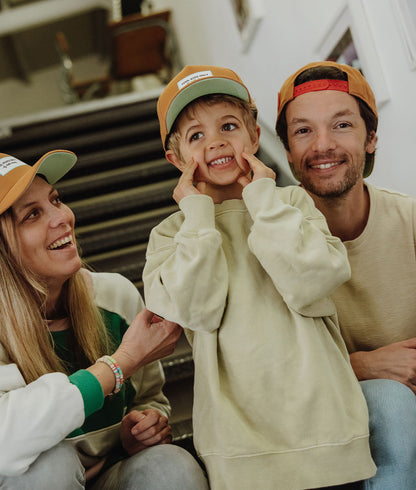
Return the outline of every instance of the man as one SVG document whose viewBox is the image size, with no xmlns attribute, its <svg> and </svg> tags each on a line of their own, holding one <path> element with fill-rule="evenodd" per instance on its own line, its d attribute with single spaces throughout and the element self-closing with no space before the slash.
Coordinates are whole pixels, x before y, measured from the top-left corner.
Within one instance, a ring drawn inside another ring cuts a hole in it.
<svg viewBox="0 0 416 490">
<path fill-rule="evenodd" d="M 317 62 L 306 65 L 287 79 L 280 90 L 276 130 L 286 149 L 288 160 L 293 173 L 314 200 L 316 206 L 325 216 L 332 234 L 342 239 L 347 249 L 352 271 L 351 279 L 340 287 L 333 296 L 338 312 L 342 334 L 349 350 L 352 367 L 361 383 L 369 407 L 372 454 L 378 467 L 377 475 L 367 482 L 372 489 L 416 489 L 416 340 L 416 265 L 415 254 L 416 232 L 416 199 L 367 184 L 364 180 L 373 170 L 378 117 L 374 95 L 368 83 L 357 69 L 332 62 Z"/>
</svg>

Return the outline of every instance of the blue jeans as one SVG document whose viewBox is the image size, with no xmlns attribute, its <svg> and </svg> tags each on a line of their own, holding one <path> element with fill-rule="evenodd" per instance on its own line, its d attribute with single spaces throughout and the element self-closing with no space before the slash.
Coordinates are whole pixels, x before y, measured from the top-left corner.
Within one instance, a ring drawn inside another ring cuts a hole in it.
<svg viewBox="0 0 416 490">
<path fill-rule="evenodd" d="M 370 444 L 371 453 L 377 468 L 376 475 L 368 480 L 332 487 L 331 490 L 416 490 L 416 397 L 410 389 L 401 383 L 395 381 L 383 379 L 376 379 L 359 382 L 367 402 L 369 414 Z"/>
<path fill-rule="evenodd" d="M 79 490 L 84 489 L 84 469 L 78 457 L 75 448 L 69 443 L 64 441 L 40 455 L 24 474 L 17 476 L 0 476 L 0 490 L 43 490 Z"/>
<path fill-rule="evenodd" d="M 201 468 L 191 454 L 179 447 L 171 444 L 151 447 L 127 459 L 116 464 L 108 470 L 94 483 L 93 490 L 128 490 L 132 489 L 155 490 L 208 490 L 208 483 Z M 84 469 L 73 446 L 64 441 L 56 446 L 41 454 L 24 474 L 17 476 L 0 476 L 0 490 L 83 490 L 85 486 Z"/>
<path fill-rule="evenodd" d="M 363 488 L 367 490 L 416 490 L 416 396 L 410 389 L 403 384 L 392 380 L 376 379 L 359 382 L 366 399 L 369 411 L 370 443 L 371 453 L 377 468 L 377 472 L 375 476 L 363 482 Z"/>
<path fill-rule="evenodd" d="M 91 490 L 114 490 L 118 489 L 127 490 L 208 490 L 208 483 L 201 468 L 191 454 L 182 448 L 174 445 L 168 444 L 151 447 L 110 467 L 94 484 Z"/>
</svg>

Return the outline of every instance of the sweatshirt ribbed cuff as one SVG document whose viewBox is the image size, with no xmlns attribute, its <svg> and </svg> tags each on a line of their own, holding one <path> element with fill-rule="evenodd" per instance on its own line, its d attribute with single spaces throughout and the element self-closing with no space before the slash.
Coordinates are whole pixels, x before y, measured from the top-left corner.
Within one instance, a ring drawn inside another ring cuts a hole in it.
<svg viewBox="0 0 416 490">
<path fill-rule="evenodd" d="M 196 233 L 203 229 L 215 228 L 215 208 L 212 198 L 206 195 L 191 195 L 185 197 L 180 201 L 179 206 L 185 216 L 185 220 L 182 226 L 182 231 Z"/>
<path fill-rule="evenodd" d="M 270 202 L 273 201 L 276 187 L 276 182 L 270 178 L 264 177 L 250 183 L 243 190 L 243 199 L 253 219 L 261 210 L 266 209 L 270 206 Z"/>
<path fill-rule="evenodd" d="M 76 386 L 80 390 L 84 403 L 85 418 L 102 408 L 104 401 L 104 394 L 101 385 L 95 376 L 90 372 L 86 370 L 79 370 L 69 376 L 69 381 Z"/>
</svg>

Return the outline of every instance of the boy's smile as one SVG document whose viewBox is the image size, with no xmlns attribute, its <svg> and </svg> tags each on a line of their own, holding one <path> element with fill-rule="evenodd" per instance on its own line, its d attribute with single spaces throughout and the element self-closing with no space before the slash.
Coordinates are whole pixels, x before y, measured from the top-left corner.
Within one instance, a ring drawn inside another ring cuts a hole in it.
<svg viewBox="0 0 416 490">
<path fill-rule="evenodd" d="M 223 165 L 227 163 L 233 159 L 233 157 L 229 156 L 231 157 L 218 158 L 208 163 L 208 165 Z"/>
<path fill-rule="evenodd" d="M 233 184 L 243 175 L 247 174 L 250 170 L 241 155 L 243 151 L 255 153 L 258 147 L 258 133 L 251 136 L 244 121 L 241 109 L 227 102 L 218 102 L 211 104 L 201 102 L 182 114 L 178 120 L 180 159 L 171 151 L 167 151 L 167 158 L 182 171 L 193 160 L 197 162 L 198 166 L 195 172 L 195 181 L 222 186 Z"/>
</svg>

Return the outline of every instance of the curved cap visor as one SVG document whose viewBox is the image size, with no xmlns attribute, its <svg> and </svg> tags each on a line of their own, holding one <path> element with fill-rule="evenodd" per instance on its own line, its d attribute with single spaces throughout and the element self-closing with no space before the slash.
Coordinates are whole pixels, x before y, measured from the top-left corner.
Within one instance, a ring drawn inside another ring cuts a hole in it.
<svg viewBox="0 0 416 490">
<path fill-rule="evenodd" d="M 171 103 L 166 116 L 166 120 L 167 132 L 170 132 L 176 119 L 182 110 L 190 103 L 201 96 L 213 94 L 222 94 L 234 96 L 245 101 L 249 101 L 250 99 L 247 89 L 239 83 L 230 79 L 220 78 L 208 78 L 196 82 L 182 90 L 174 99 Z"/>
<path fill-rule="evenodd" d="M 53 185 L 58 181 L 73 167 L 76 162 L 77 158 L 75 154 L 66 150 L 55 150 L 45 154 L 32 166 L 28 165 L 16 158 L 5 154 L 0 153 L 0 214 L 7 210 L 25 191 L 29 186 L 37 174 L 44 176 L 49 184 Z"/>
</svg>

